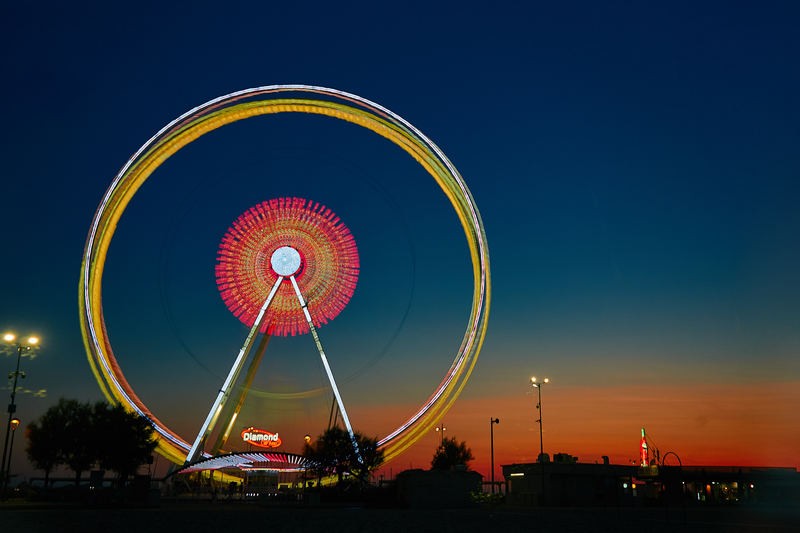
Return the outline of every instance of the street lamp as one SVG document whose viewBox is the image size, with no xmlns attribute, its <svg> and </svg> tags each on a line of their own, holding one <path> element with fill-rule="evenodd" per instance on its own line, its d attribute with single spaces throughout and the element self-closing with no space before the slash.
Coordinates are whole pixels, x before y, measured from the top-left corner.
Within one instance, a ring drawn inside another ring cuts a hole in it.
<svg viewBox="0 0 800 533">
<path fill-rule="evenodd" d="M 8 459 L 5 472 L 6 472 L 6 479 L 10 479 L 11 475 L 11 468 L 13 453 L 14 438 L 16 434 L 16 431 L 21 422 L 18 417 L 12 417 L 10 426 L 11 434 L 8 455 Z M 5 491 L 5 485 L 4 488 Z"/>
<path fill-rule="evenodd" d="M 436 427 L 435 431 L 440 434 L 440 448 L 443 444 L 444 432 L 445 432 L 447 428 L 445 427 L 443 423 L 441 425 Z"/>
<path fill-rule="evenodd" d="M 11 434 L 19 423 L 19 419 L 14 416 L 16 409 L 15 399 L 16 395 L 17 385 L 19 377 L 25 378 L 25 373 L 20 371 L 20 362 L 22 354 L 35 348 L 39 343 L 39 337 L 31 336 L 23 341 L 17 342 L 17 336 L 13 333 L 8 332 L 3 335 L 3 340 L 7 343 L 16 343 L 15 346 L 17 354 L 16 370 L 8 375 L 9 379 L 13 378 L 10 401 L 8 408 L 8 421 L 7 425 L 3 451 L 2 461 L 0 465 L 2 473 L 2 491 L 0 491 L 0 495 L 5 496 L 6 489 L 8 484 L 11 459 L 9 451 L 9 441 Z M 13 420 L 17 421 L 15 426 Z"/>
<path fill-rule="evenodd" d="M 537 421 L 540 427 L 540 451 L 539 458 L 538 462 L 544 462 L 543 441 L 542 414 L 542 406 L 541 391 L 543 385 L 549 383 L 549 378 L 545 378 L 539 382 L 535 376 L 531 378 L 531 385 L 537 389 L 538 395 L 538 399 L 537 408 L 539 412 L 539 417 Z"/>
<path fill-rule="evenodd" d="M 500 421 L 499 418 L 490 418 L 490 446 L 491 468 L 491 479 L 492 495 L 495 491 L 495 481 L 494 476 L 495 472 L 494 463 L 494 456 L 493 433 L 493 428 L 494 424 L 499 424 Z"/>
</svg>

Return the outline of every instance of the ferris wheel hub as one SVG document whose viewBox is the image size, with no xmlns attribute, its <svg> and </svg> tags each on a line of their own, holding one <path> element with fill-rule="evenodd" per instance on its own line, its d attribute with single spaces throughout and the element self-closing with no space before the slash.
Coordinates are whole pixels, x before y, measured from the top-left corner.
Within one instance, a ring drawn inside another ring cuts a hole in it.
<svg viewBox="0 0 800 533">
<path fill-rule="evenodd" d="M 284 246 L 275 250 L 272 255 L 270 260 L 273 271 L 280 276 L 287 277 L 294 275 L 300 269 L 301 263 L 301 257 L 299 253 L 295 248 L 288 246 Z"/>
</svg>

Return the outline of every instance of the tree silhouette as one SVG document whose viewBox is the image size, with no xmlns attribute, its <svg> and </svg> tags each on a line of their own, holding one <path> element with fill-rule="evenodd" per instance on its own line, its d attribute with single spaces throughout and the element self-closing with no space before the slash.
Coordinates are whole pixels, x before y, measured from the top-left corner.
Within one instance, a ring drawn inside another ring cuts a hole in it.
<svg viewBox="0 0 800 533">
<path fill-rule="evenodd" d="M 363 484 L 368 481 L 370 473 L 380 467 L 384 460 L 384 455 L 383 450 L 379 449 L 376 438 L 368 438 L 357 432 L 356 431 L 355 435 L 359 450 L 359 456 L 355 457 L 351 464 L 350 472 L 354 476 Z"/>
<path fill-rule="evenodd" d="M 94 429 L 92 417 L 93 413 L 92 406 L 87 403 L 81 403 L 76 400 L 69 400 L 61 399 L 56 406 L 59 412 L 59 417 L 63 422 L 63 438 L 60 444 L 60 450 L 63 463 L 75 472 L 75 486 L 80 484 L 81 474 L 85 471 L 89 470 L 96 461 L 96 448 L 94 438 Z"/>
<path fill-rule="evenodd" d="M 49 482 L 49 474 L 55 466 L 64 465 L 74 471 L 76 485 L 80 484 L 81 474 L 95 465 L 115 471 L 121 483 L 151 456 L 155 446 L 150 423 L 136 414 L 127 412 L 120 406 L 110 406 L 103 402 L 92 404 L 61 398 L 57 404 L 51 407 L 37 420 L 28 425 L 26 434 L 28 441 L 26 449 L 28 457 L 35 466 L 45 471 L 45 487 Z"/>
<path fill-rule="evenodd" d="M 474 459 L 470 448 L 468 448 L 465 441 L 458 443 L 455 437 L 449 438 L 443 438 L 441 445 L 437 449 L 432 459 L 431 468 L 437 470 L 447 470 L 459 465 L 464 465 L 468 470 L 470 461 Z"/>
<path fill-rule="evenodd" d="M 49 477 L 52 470 L 61 463 L 60 447 L 58 443 L 60 439 L 60 434 L 53 431 L 59 427 L 54 418 L 54 413 L 49 410 L 42 415 L 38 420 L 31 423 L 27 426 L 27 445 L 26 450 L 28 458 L 35 467 L 44 471 L 45 475 L 45 488 L 49 487 Z"/>
<path fill-rule="evenodd" d="M 46 486 L 49 481 L 49 472 L 58 465 L 66 465 L 75 472 L 75 484 L 79 484 L 81 474 L 94 464 L 96 455 L 92 438 L 92 407 L 88 404 L 62 398 L 57 404 L 51 407 L 37 420 L 28 425 L 27 435 L 28 443 L 26 450 L 29 458 L 36 467 L 45 470 Z"/>
<path fill-rule="evenodd" d="M 129 476 L 135 473 L 139 466 L 147 462 L 152 455 L 156 445 L 156 441 L 153 437 L 152 427 L 149 421 L 135 413 L 126 411 L 121 405 L 110 406 L 102 401 L 94 405 L 93 414 L 93 425 L 95 436 L 95 441 L 99 446 L 96 456 L 101 467 L 117 472 L 118 482 L 122 486 Z"/>
<path fill-rule="evenodd" d="M 334 427 L 327 430 L 317 438 L 316 442 L 305 444 L 303 455 L 311 466 L 311 470 L 315 472 L 319 478 L 330 475 L 336 475 L 338 479 L 338 485 L 342 483 L 345 473 L 351 474 L 362 483 L 367 481 L 369 473 L 381 465 L 383 461 L 383 451 L 378 449 L 376 439 L 366 437 L 358 432 L 354 432 L 355 440 L 358 445 L 359 453 L 357 454 L 354 448 L 353 443 L 348 432 L 338 427 Z"/>
</svg>

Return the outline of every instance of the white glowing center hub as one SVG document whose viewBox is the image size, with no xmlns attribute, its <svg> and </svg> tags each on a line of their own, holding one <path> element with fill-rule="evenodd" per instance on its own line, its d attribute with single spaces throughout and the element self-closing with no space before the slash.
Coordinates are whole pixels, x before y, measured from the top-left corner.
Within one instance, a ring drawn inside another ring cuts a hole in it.
<svg viewBox="0 0 800 533">
<path fill-rule="evenodd" d="M 300 268 L 301 264 L 301 256 L 297 250 L 289 246 L 283 246 L 274 251 L 271 257 L 271 265 L 274 272 L 281 276 L 286 277 L 294 275 Z"/>
</svg>

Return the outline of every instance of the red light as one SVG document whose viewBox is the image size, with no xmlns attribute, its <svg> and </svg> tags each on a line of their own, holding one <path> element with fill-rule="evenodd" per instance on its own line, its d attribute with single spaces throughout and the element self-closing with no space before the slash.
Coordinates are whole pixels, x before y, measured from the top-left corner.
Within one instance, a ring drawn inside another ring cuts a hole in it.
<svg viewBox="0 0 800 533">
<path fill-rule="evenodd" d="M 241 435 L 244 442 L 256 446 L 264 448 L 277 448 L 281 446 L 282 442 L 278 433 L 274 433 L 264 430 L 251 427 L 242 431 Z"/>
</svg>

